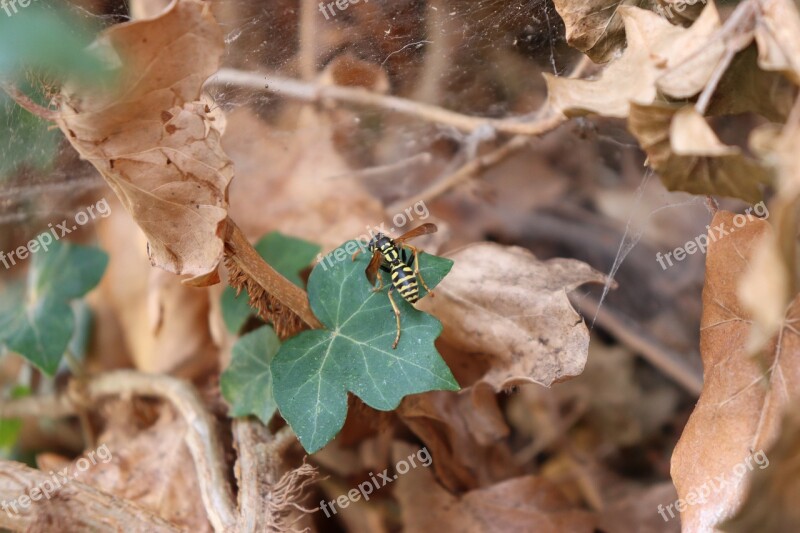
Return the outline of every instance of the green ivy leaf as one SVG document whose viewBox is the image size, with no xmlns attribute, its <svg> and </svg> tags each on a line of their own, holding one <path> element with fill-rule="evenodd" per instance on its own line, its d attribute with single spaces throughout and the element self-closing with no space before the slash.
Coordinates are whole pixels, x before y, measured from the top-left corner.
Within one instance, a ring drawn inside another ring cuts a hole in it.
<svg viewBox="0 0 800 533">
<path fill-rule="evenodd" d="M 276 231 L 268 234 L 258 241 L 254 247 L 261 257 L 278 272 L 299 287 L 303 288 L 303 283 L 299 273 L 311 263 L 320 250 L 319 246 L 304 240 L 286 236 Z M 223 319 L 229 331 L 234 334 L 239 332 L 254 311 L 249 305 L 247 296 L 244 292 L 237 297 L 234 289 L 227 286 L 222 295 L 221 306 Z"/>
<path fill-rule="evenodd" d="M 83 296 L 98 284 L 105 270 L 108 260 L 107 255 L 99 249 L 54 241 L 47 252 L 40 250 L 34 254 L 25 290 L 18 286 L 10 290 L 10 294 L 0 302 L 0 342 L 30 361 L 47 374 L 54 375 L 73 334 L 75 326 L 75 318 L 69 302 Z"/>
<path fill-rule="evenodd" d="M 389 287 L 389 275 L 381 272 L 385 285 L 381 292 L 374 292 L 364 273 L 370 254 L 361 254 L 356 261 L 339 261 L 330 266 L 318 264 L 310 276 L 308 290 L 312 310 L 327 329 L 303 332 L 284 343 L 272 362 L 274 396 L 282 414 L 309 453 L 319 450 L 339 432 L 345 420 L 347 411 L 347 391 L 352 392 L 373 408 L 386 411 L 395 409 L 404 396 L 434 390 L 458 390 L 459 386 L 433 344 L 442 331 L 441 323 L 434 317 L 418 310 L 406 302 L 395 292 L 394 297 L 401 312 L 402 337 L 396 349 L 391 349 L 396 332 L 395 316 L 386 293 Z M 420 262 L 422 275 L 429 287 L 435 287 L 449 271 L 453 264 L 451 260 L 421 253 Z M 341 245 L 345 250 L 355 249 L 355 240 Z"/>
<path fill-rule="evenodd" d="M 272 393 L 273 386 L 270 363 L 280 347 L 280 341 L 271 326 L 264 326 L 241 337 L 234 346 L 230 366 L 221 374 L 220 384 L 223 397 L 230 405 L 230 416 L 235 417 L 256 415 L 264 424 L 268 424 L 277 408 Z"/>
</svg>

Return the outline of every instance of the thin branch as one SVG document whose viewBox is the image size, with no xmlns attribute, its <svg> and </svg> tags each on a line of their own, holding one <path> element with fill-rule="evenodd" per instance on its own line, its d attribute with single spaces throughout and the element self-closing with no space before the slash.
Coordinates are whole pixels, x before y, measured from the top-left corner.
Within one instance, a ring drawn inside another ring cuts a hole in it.
<svg viewBox="0 0 800 533">
<path fill-rule="evenodd" d="M 731 15 L 709 40 L 709 42 L 722 38 L 725 44 L 725 53 L 716 66 L 708 82 L 701 93 L 695 105 L 695 109 L 699 114 L 704 115 L 721 80 L 730 65 L 736 54 L 748 46 L 752 41 L 757 18 L 758 6 L 756 0 L 749 0 L 738 5 Z M 697 53 L 702 53 L 699 49 Z"/>
<path fill-rule="evenodd" d="M 388 208 L 388 212 L 400 212 L 405 206 L 414 205 L 418 202 L 427 202 L 443 194 L 471 177 L 476 176 L 486 169 L 498 164 L 530 144 L 530 139 L 525 136 L 515 136 L 509 141 L 493 151 L 473 159 L 464 165 L 455 172 L 435 182 L 411 199 L 405 198 L 394 203 Z M 559 117 L 554 117 L 553 124 L 555 128 L 563 122 Z"/>
<path fill-rule="evenodd" d="M 38 494 L 39 500 L 30 502 L 26 509 L 17 503 L 18 513 L 14 513 L 8 504 L 16 502 L 22 495 L 30 495 L 33 487 L 53 486 L 53 480 L 51 475 L 15 462 L 0 461 L 0 502 L 6 505 L 6 509 L 0 512 L 0 529 L 19 531 L 69 530 L 74 531 L 138 531 L 174 533 L 182 530 L 176 526 L 131 502 L 124 500 L 72 479 L 48 499 L 42 499 L 42 490 Z"/>
<path fill-rule="evenodd" d="M 318 15 L 317 0 L 301 0 L 300 12 L 299 63 L 299 68 L 302 79 L 309 81 L 314 79 L 316 72 L 316 28 L 315 20 Z"/>
<path fill-rule="evenodd" d="M 589 297 L 578 297 L 573 294 L 570 299 L 585 316 L 596 316 L 596 323 L 613 335 L 622 343 L 640 354 L 654 366 L 663 372 L 695 397 L 699 396 L 703 387 L 703 379 L 701 374 L 687 363 L 681 355 L 672 351 L 656 342 L 636 325 L 617 313 L 610 310 L 605 306 L 599 308 L 597 301 Z"/>
<path fill-rule="evenodd" d="M 418 102 L 394 96 L 378 94 L 362 88 L 327 85 L 305 82 L 278 76 L 232 69 L 220 69 L 206 84 L 218 86 L 233 85 L 259 91 L 267 91 L 306 102 L 316 103 L 326 100 L 332 100 L 343 103 L 378 108 L 391 112 L 414 117 L 438 124 L 451 126 L 465 133 L 471 133 L 488 125 L 500 133 L 537 136 L 553 129 L 553 113 L 547 107 L 533 114 L 538 118 L 497 119 L 468 116 L 433 105 Z M 567 119 L 558 117 L 561 122 Z"/>
<path fill-rule="evenodd" d="M 411 199 L 406 198 L 395 202 L 389 207 L 389 212 L 396 212 L 409 205 L 413 205 L 420 201 L 427 202 L 441 195 L 489 168 L 500 163 L 529 145 L 529 137 L 522 135 L 517 135 L 495 150 L 482 156 L 470 160 L 455 172 L 434 183 Z M 566 121 L 566 117 L 555 114 L 539 122 L 542 127 L 541 135 L 557 128 Z M 578 78 L 593 64 L 587 56 L 583 56 L 570 74 L 568 78 Z"/>
<path fill-rule="evenodd" d="M 45 120 L 51 121 L 55 121 L 58 115 L 57 112 L 43 107 L 36 103 L 23 93 L 13 84 L 6 82 L 0 82 L 0 89 L 4 90 L 18 105 L 33 114 Z"/>
<path fill-rule="evenodd" d="M 185 441 L 194 461 L 204 506 L 210 522 L 216 531 L 229 531 L 236 525 L 236 514 L 232 493 L 226 472 L 227 467 L 223 458 L 223 449 L 217 433 L 215 420 L 205 407 L 199 395 L 193 386 L 181 380 L 169 376 L 145 374 L 133 371 L 116 371 L 88 379 L 80 393 L 86 400 L 97 401 L 102 397 L 114 395 L 135 395 L 161 398 L 170 402 L 186 421 L 188 427 Z M 0 406 L 0 418 L 18 418 L 26 416 L 40 416 L 57 417 L 77 414 L 81 407 L 73 398 L 72 393 L 55 397 L 31 397 L 3 402 Z"/>
</svg>

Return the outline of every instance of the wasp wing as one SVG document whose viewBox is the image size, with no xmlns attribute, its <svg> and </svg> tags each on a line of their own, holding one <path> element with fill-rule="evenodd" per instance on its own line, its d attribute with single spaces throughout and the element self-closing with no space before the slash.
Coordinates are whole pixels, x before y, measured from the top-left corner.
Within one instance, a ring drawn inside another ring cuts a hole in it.
<svg viewBox="0 0 800 533">
<path fill-rule="evenodd" d="M 427 223 L 413 229 L 393 240 L 398 243 L 420 236 L 434 233 L 438 231 L 437 225 L 431 223 Z"/>
<path fill-rule="evenodd" d="M 369 264 L 365 270 L 366 277 L 373 286 L 377 279 L 377 274 L 382 262 L 382 254 L 376 250 L 373 254 Z"/>
</svg>

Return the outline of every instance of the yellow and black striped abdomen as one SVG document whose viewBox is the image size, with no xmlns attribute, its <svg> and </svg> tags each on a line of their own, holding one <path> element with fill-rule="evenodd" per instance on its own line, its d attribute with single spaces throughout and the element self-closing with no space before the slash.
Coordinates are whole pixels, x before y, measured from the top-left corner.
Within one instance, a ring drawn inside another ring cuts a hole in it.
<svg viewBox="0 0 800 533">
<path fill-rule="evenodd" d="M 399 262 L 391 266 L 391 274 L 392 284 L 404 299 L 412 304 L 419 300 L 419 289 L 417 279 L 413 269 L 405 263 Z"/>
</svg>

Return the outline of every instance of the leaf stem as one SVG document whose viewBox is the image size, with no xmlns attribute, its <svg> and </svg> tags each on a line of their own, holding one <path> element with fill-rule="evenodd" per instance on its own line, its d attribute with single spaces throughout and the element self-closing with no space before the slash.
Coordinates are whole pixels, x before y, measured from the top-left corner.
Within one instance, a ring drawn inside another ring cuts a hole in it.
<svg viewBox="0 0 800 533">
<path fill-rule="evenodd" d="M 312 312 L 308 298 L 307 293 L 284 277 L 264 261 L 240 229 L 232 220 L 228 218 L 229 235 L 226 239 L 229 258 L 234 261 L 239 268 L 266 291 L 296 314 L 300 319 L 313 329 L 320 329 L 324 327 Z"/>
</svg>

